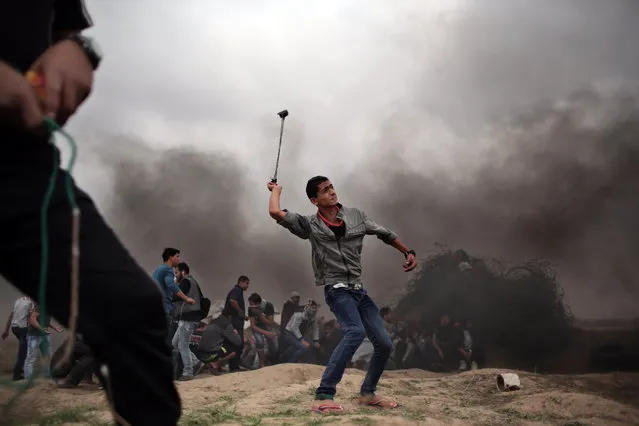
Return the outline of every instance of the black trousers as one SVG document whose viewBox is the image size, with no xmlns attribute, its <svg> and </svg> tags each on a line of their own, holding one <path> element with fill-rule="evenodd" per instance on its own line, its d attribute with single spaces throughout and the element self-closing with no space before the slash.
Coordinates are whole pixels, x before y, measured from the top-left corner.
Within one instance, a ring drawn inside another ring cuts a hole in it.
<svg viewBox="0 0 639 426">
<path fill-rule="evenodd" d="M 81 234 L 79 312 L 78 331 L 83 334 L 98 363 L 108 367 L 111 395 L 117 413 L 132 425 L 172 426 L 177 424 L 181 407 L 180 400 L 172 380 L 171 351 L 167 343 L 168 328 L 160 289 L 130 255 L 105 221 L 88 195 L 74 185 L 74 190 L 81 213 Z M 0 186 L 5 202 L 0 212 L 0 222 L 3 227 L 3 238 L 0 247 L 0 273 L 23 292 L 37 301 L 41 255 L 40 210 L 52 170 L 54 147 L 38 142 L 9 139 L 0 129 L 0 143 L 7 148 L 0 160 Z M 71 211 L 65 191 L 65 172 L 60 170 L 48 212 L 49 244 L 49 264 L 47 278 L 46 309 L 56 319 L 67 326 L 70 303 L 70 255 Z"/>
<path fill-rule="evenodd" d="M 51 359 L 51 375 L 53 379 L 66 379 L 68 382 L 77 386 L 83 379 L 96 370 L 96 361 L 90 348 L 86 344 L 81 341 L 76 341 L 71 359 L 66 363 L 58 368 L 54 368 L 63 357 L 65 349 L 65 344 L 61 345 L 54 353 Z"/>
<path fill-rule="evenodd" d="M 15 365 L 13 371 L 13 381 L 22 380 L 24 377 L 24 365 L 27 353 L 27 335 L 28 327 L 12 327 L 12 332 L 18 341 L 18 352 Z"/>
<path fill-rule="evenodd" d="M 229 371 L 238 371 L 240 367 L 241 359 L 242 354 L 244 346 L 244 339 L 243 335 L 244 331 L 244 326 L 245 324 L 244 319 L 233 316 L 229 318 L 234 329 L 237 330 L 239 335 L 241 339 L 241 344 L 238 346 L 231 346 L 230 349 L 232 352 L 236 352 L 237 356 L 229 360 Z"/>
</svg>

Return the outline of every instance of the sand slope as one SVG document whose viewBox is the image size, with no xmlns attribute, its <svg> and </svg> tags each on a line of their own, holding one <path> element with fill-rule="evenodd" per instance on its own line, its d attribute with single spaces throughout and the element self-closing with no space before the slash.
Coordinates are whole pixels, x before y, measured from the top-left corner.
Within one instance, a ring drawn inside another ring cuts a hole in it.
<svg viewBox="0 0 639 426">
<path fill-rule="evenodd" d="M 307 425 L 329 424 L 430 425 L 511 424 L 534 425 L 639 425 L 639 374 L 628 373 L 570 376 L 545 376 L 519 372 L 523 388 L 519 391 L 503 393 L 497 391 L 495 383 L 496 375 L 507 370 L 488 369 L 454 375 L 445 375 L 416 370 L 386 372 L 380 384 L 379 393 L 396 398 L 403 406 L 391 411 L 358 407 L 353 403 L 364 375 L 362 371 L 348 370 L 338 390 L 338 400 L 348 410 L 341 415 L 323 416 L 308 413 L 315 387 L 323 370 L 320 366 L 297 364 L 270 367 L 260 370 L 214 377 L 206 375 L 190 382 L 177 383 L 184 405 L 183 425 L 195 426 L 214 424 L 237 425 Z M 92 389 L 56 390 L 51 383 L 42 383 L 23 395 L 12 412 L 23 421 L 32 415 L 48 416 L 49 424 L 104 424 L 109 419 L 101 392 Z M 5 400 L 12 392 L 4 388 L 0 393 L 0 400 Z"/>
</svg>

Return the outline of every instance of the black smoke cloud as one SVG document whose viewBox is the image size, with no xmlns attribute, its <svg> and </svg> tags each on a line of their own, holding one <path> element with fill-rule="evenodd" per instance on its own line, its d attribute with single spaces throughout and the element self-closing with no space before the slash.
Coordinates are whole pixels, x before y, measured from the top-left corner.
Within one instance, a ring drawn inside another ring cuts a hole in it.
<svg viewBox="0 0 639 426">
<path fill-rule="evenodd" d="M 436 242 L 464 248 L 474 255 L 493 256 L 513 261 L 542 255 L 555 261 L 577 316 L 632 316 L 639 296 L 634 280 L 637 275 L 636 219 L 639 212 L 637 201 L 637 107 L 635 94 L 610 95 L 596 88 L 582 88 L 592 81 L 610 80 L 633 83 L 639 80 L 637 1 L 594 2 L 564 0 L 540 7 L 538 2 L 486 0 L 467 7 L 462 15 L 441 23 L 412 12 L 394 26 L 398 30 L 384 42 L 405 53 L 416 69 L 409 96 L 388 106 L 397 110 L 389 120 L 370 123 L 371 129 L 379 129 L 379 141 L 371 143 L 367 160 L 352 167 L 347 176 L 334 177 L 344 203 L 363 206 L 373 218 L 398 231 L 403 240 L 423 254 Z M 118 136 L 102 136 L 93 147 L 103 165 L 112 171 L 113 189 L 102 208 L 125 244 L 150 272 L 159 262 L 162 246 L 179 246 L 212 298 L 221 298 L 239 274 L 252 276 L 255 290 L 275 301 L 294 289 L 318 297 L 309 289 L 312 279 L 308 246 L 277 227 L 267 216 L 264 182 L 247 175 L 248 165 L 233 157 L 181 149 L 159 152 L 138 141 Z M 365 275 L 372 292 L 383 301 L 405 284 L 409 276 L 401 272 L 401 257 L 375 240 L 365 246 Z M 459 142 L 455 147 L 441 146 L 436 149 L 451 151 L 460 164 L 438 167 L 422 150 L 413 150 L 424 167 L 408 168 L 399 153 L 433 141 L 429 124 L 435 117 Z M 283 156 L 286 201 L 302 191 L 291 184 L 323 171 L 296 170 L 293 146 L 307 153 L 300 136 L 296 145 L 285 145 Z M 371 81 L 371 90 L 383 90 L 382 80 Z M 273 140 L 278 130 L 271 127 L 263 140 Z M 274 145 L 261 158 L 274 158 Z"/>
<path fill-rule="evenodd" d="M 627 317 L 635 315 L 639 292 L 637 285 L 639 244 L 635 236 L 639 228 L 639 200 L 636 195 L 639 188 L 639 97 L 637 93 L 601 95 L 591 89 L 574 93 L 562 105 L 544 104 L 514 118 L 491 134 L 499 147 L 477 171 L 461 182 L 453 175 L 431 174 L 424 170 L 400 172 L 389 170 L 384 160 L 359 175 L 371 176 L 363 187 L 356 178 L 349 180 L 349 192 L 357 193 L 375 187 L 368 209 L 382 221 L 393 224 L 400 235 L 423 252 L 432 249 L 432 243 L 436 242 L 467 250 L 478 255 L 516 262 L 539 257 L 550 259 L 557 265 L 560 277 L 579 316 Z M 369 260 L 375 270 L 373 281 L 379 286 L 398 281 L 393 271 L 395 259 L 388 260 L 375 251 Z"/>
<path fill-rule="evenodd" d="M 222 300 L 239 275 L 251 277 L 253 290 L 278 303 L 283 302 L 291 291 L 312 288 L 312 274 L 308 247 L 288 235 L 288 231 L 279 228 L 268 216 L 266 177 L 260 186 L 263 201 L 261 209 L 248 201 L 259 192 L 246 172 L 247 166 L 232 156 L 180 148 L 163 151 L 153 150 L 139 140 L 112 136 L 109 143 L 94 147 L 104 153 L 99 156 L 104 165 L 112 170 L 113 188 L 106 210 L 106 215 L 127 247 L 144 267 L 150 272 L 161 263 L 161 252 L 164 247 L 175 247 L 181 250 L 183 260 L 187 262 L 209 297 Z M 281 160 L 294 165 L 295 150 L 287 150 Z"/>
<path fill-rule="evenodd" d="M 634 280 L 639 273 L 637 231 L 639 175 L 639 111 L 636 93 L 602 93 L 590 88 L 576 92 L 561 103 L 543 103 L 502 123 L 487 134 L 499 149 L 490 151 L 477 169 L 460 180 L 455 175 L 419 170 L 399 172 L 390 160 L 392 148 L 379 152 L 336 185 L 349 196 L 344 202 L 365 207 L 373 218 L 397 231 L 406 242 L 422 253 L 430 251 L 435 242 L 465 249 L 474 254 L 516 262 L 540 256 L 554 261 L 578 315 L 587 317 L 593 306 L 597 316 L 633 316 L 639 293 Z M 114 170 L 115 185 L 107 213 L 124 242 L 149 270 L 158 264 L 163 246 L 178 246 L 209 292 L 214 298 L 222 298 L 239 273 L 251 276 L 256 290 L 269 299 L 281 302 L 292 289 L 314 297 L 308 245 L 274 224 L 267 215 L 265 190 L 242 171 L 247 167 L 232 157 L 181 149 L 158 152 L 149 150 L 140 156 L 101 156 Z M 385 301 L 410 278 L 400 270 L 402 257 L 372 239 L 365 248 L 365 276 L 373 294 Z M 258 196 L 264 201 L 263 210 L 247 206 L 246 200 Z M 283 162 L 293 164 L 294 156 L 284 154 Z"/>
</svg>

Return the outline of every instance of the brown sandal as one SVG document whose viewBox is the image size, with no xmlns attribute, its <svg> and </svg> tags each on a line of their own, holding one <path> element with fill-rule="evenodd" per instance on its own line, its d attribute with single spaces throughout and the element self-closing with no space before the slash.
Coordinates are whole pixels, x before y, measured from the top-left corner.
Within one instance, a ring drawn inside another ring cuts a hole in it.
<svg viewBox="0 0 639 426">
<path fill-rule="evenodd" d="M 389 399 L 376 396 L 360 396 L 357 401 L 358 404 L 367 406 L 383 408 L 393 409 L 398 407 L 398 403 Z"/>
</svg>

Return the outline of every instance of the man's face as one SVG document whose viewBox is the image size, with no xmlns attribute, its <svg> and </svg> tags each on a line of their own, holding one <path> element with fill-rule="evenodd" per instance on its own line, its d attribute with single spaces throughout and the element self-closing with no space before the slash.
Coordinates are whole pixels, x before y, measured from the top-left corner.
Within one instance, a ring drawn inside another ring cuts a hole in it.
<svg viewBox="0 0 639 426">
<path fill-rule="evenodd" d="M 174 268 L 180 263 L 181 259 L 180 255 L 179 253 L 175 255 L 170 257 L 169 260 L 169 265 Z"/>
<path fill-rule="evenodd" d="M 244 291 L 246 291 L 249 287 L 249 281 L 242 281 L 237 285 Z"/>
<path fill-rule="evenodd" d="M 386 322 L 391 322 L 393 315 L 392 316 L 392 311 L 390 311 L 384 316 L 384 320 L 388 321 Z"/>
<path fill-rule="evenodd" d="M 311 202 L 318 207 L 332 207 L 336 206 L 338 202 L 337 195 L 334 188 L 332 183 L 329 181 L 325 181 L 320 184 L 318 188 L 318 193 L 316 198 L 312 198 Z"/>
<path fill-rule="evenodd" d="M 445 315 L 441 317 L 441 321 L 440 322 L 442 326 L 447 326 L 450 324 L 451 320 L 449 316 L 447 315 Z"/>
<path fill-rule="evenodd" d="M 296 305 L 299 305 L 300 301 L 300 297 L 296 296 L 295 296 L 291 298 L 292 302 Z"/>
<path fill-rule="evenodd" d="M 256 303 L 252 301 L 249 301 L 249 306 L 252 308 L 260 308 L 261 304 Z"/>
</svg>

